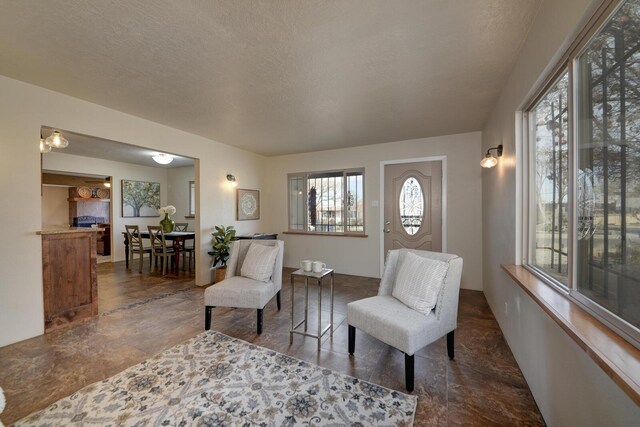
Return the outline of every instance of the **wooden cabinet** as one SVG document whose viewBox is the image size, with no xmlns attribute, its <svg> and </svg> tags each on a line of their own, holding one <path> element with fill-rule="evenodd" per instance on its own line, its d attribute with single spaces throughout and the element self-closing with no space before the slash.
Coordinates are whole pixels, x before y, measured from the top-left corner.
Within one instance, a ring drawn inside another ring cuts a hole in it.
<svg viewBox="0 0 640 427">
<path fill-rule="evenodd" d="M 68 230 L 41 232 L 42 238 L 45 333 L 49 331 L 80 320 L 89 318 L 98 314 L 97 285 L 96 229 Z"/>
</svg>

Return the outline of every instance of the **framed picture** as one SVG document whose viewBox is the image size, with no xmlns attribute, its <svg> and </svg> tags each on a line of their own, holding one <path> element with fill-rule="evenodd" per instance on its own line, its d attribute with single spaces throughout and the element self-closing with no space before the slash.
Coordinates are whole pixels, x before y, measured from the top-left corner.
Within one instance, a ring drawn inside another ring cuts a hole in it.
<svg viewBox="0 0 640 427">
<path fill-rule="evenodd" d="M 237 189 L 237 220 L 256 220 L 260 218 L 260 194 L 258 190 L 241 189 Z"/>
<path fill-rule="evenodd" d="M 122 180 L 121 202 L 122 210 L 122 217 L 156 217 L 160 216 L 159 212 L 160 204 L 160 183 L 128 180 Z"/>
</svg>

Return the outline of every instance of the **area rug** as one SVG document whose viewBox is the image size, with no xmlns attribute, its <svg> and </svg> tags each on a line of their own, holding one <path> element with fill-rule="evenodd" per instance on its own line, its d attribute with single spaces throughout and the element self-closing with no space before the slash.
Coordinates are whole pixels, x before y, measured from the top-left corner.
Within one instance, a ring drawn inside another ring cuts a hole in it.
<svg viewBox="0 0 640 427">
<path fill-rule="evenodd" d="M 66 426 L 70 425 L 129 426 L 186 426 L 193 425 L 222 426 L 361 425 L 409 426 L 413 424 L 417 398 L 403 393 L 367 382 L 327 369 L 212 331 L 208 331 L 105 380 L 92 384 L 36 413 L 17 422 L 15 426 Z"/>
</svg>

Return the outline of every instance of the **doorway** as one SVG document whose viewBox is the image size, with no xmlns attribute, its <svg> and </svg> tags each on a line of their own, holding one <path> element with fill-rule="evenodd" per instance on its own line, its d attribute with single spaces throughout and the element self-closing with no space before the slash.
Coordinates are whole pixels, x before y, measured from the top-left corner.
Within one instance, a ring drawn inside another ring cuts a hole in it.
<svg viewBox="0 0 640 427">
<path fill-rule="evenodd" d="M 382 252 L 381 265 L 383 269 L 384 257 L 389 250 L 404 248 L 441 252 L 446 249 L 445 223 L 446 219 L 446 158 L 440 157 L 387 162 L 381 163 L 381 192 L 382 204 L 381 208 L 382 234 L 381 248 Z"/>
</svg>

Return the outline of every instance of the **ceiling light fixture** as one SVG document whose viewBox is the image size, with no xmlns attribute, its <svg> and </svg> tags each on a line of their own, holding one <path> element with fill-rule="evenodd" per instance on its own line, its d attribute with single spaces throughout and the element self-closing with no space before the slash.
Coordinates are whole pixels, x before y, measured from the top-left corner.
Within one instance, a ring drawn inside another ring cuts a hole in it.
<svg viewBox="0 0 640 427">
<path fill-rule="evenodd" d="M 55 148 L 60 148 L 58 149 L 66 148 L 69 144 L 68 140 L 64 138 L 58 130 L 54 130 L 49 137 L 45 138 L 45 143 L 49 146 Z"/>
<path fill-rule="evenodd" d="M 497 158 L 492 156 L 490 152 L 492 150 L 497 150 L 497 157 L 501 157 L 503 153 L 503 145 L 501 144 L 496 147 L 489 148 L 485 156 L 480 163 L 481 167 L 486 168 L 491 168 L 497 165 L 498 161 Z"/>
<path fill-rule="evenodd" d="M 52 148 L 52 147 L 46 144 L 44 139 L 42 138 L 40 138 L 40 153 L 44 153 L 43 154 L 51 152 Z"/>
<path fill-rule="evenodd" d="M 159 153 L 156 155 L 152 156 L 153 159 L 156 163 L 164 165 L 171 163 L 173 161 L 173 157 L 167 154 L 163 153 Z"/>
<path fill-rule="evenodd" d="M 236 187 L 237 185 L 237 181 L 235 176 L 231 174 L 227 174 L 226 179 L 227 177 L 227 181 L 229 181 L 233 187 Z"/>
</svg>

